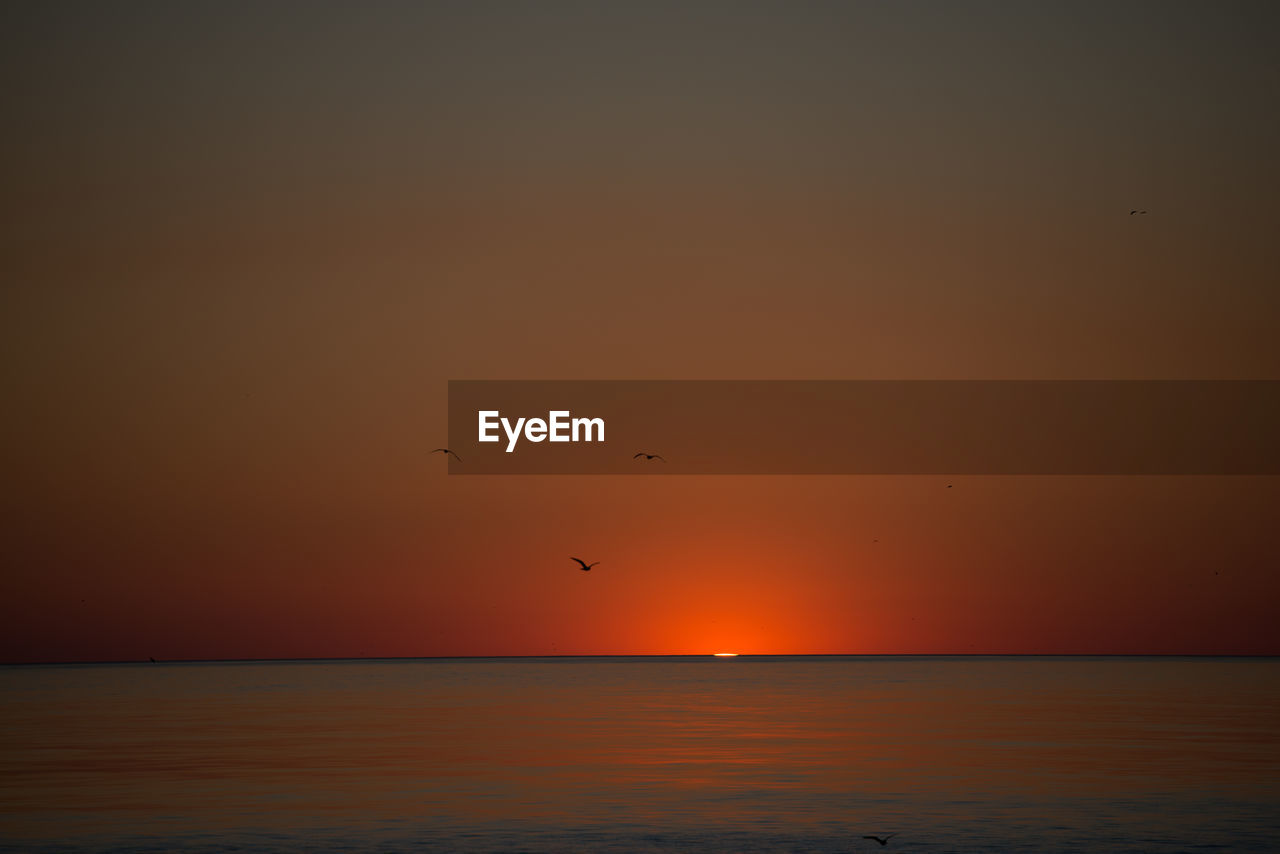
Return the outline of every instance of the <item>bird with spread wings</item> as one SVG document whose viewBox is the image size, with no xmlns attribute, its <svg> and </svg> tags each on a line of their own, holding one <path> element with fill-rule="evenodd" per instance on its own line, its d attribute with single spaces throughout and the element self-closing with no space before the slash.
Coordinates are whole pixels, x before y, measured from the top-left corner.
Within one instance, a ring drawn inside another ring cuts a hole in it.
<svg viewBox="0 0 1280 854">
<path fill-rule="evenodd" d="M 879 843 L 882 847 L 887 845 L 890 839 L 897 835 L 896 831 L 884 837 L 880 837 L 872 835 L 865 835 L 861 838 L 866 839 L 873 840 Z"/>
</svg>

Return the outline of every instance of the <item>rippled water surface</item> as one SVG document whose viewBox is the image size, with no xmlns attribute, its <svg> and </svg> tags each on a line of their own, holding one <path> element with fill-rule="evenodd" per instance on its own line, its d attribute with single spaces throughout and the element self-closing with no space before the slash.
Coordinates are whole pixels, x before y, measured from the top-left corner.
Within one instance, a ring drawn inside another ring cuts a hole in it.
<svg viewBox="0 0 1280 854">
<path fill-rule="evenodd" d="M 1280 660 L 1193 658 L 666 657 L 23 666 L 0 668 L 0 850 L 13 851 L 661 851 L 1280 851 Z M 885 848 L 861 836 L 898 833 Z"/>
</svg>

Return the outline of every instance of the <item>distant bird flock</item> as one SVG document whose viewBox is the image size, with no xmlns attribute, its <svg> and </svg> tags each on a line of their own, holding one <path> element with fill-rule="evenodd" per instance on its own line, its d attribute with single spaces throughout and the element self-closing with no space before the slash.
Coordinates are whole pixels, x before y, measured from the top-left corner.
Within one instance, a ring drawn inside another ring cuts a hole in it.
<svg viewBox="0 0 1280 854">
<path fill-rule="evenodd" d="M 643 458 L 645 462 L 656 460 L 666 464 L 666 458 L 657 453 L 637 452 L 632 457 L 633 461 Z M 600 561 L 588 563 L 579 558 L 570 556 L 570 559 L 578 564 L 578 568 L 584 572 L 589 572 L 593 566 L 599 565 Z M 461 458 L 450 448 L 435 448 L 431 453 L 443 453 L 461 462 Z M 896 834 L 891 834 L 885 837 L 864 836 L 863 839 L 872 839 L 885 846 L 889 839 Z M 953 484 L 948 483 L 945 488 L 949 489 L 953 488 Z M 1145 213 L 1145 211 L 1134 211 L 1134 213 Z M 879 542 L 878 537 L 872 542 Z"/>
<path fill-rule="evenodd" d="M 666 463 L 667 461 L 661 454 L 642 452 L 638 452 L 632 456 L 632 460 L 643 458 L 647 461 L 657 460 Z M 443 453 L 452 457 L 462 463 L 462 461 L 459 455 L 451 449 L 442 447 L 433 450 L 429 453 Z"/>
</svg>

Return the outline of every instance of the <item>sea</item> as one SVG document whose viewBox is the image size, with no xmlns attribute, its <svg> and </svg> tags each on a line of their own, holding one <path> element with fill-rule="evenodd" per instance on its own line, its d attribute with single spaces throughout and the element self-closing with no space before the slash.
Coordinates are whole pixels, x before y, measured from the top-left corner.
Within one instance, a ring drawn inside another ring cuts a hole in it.
<svg viewBox="0 0 1280 854">
<path fill-rule="evenodd" d="M 1280 659 L 1191 657 L 745 656 L 491 658 L 28 665 L 0 667 L 0 851 L 9 852 L 964 852 L 1280 852 Z"/>
</svg>

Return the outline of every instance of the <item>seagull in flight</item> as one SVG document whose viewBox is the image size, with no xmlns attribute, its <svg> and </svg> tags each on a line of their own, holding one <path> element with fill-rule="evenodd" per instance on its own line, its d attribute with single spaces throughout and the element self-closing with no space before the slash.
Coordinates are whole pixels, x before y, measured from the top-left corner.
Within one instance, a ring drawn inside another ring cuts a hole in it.
<svg viewBox="0 0 1280 854">
<path fill-rule="evenodd" d="M 460 462 L 461 460 L 456 453 L 449 449 L 445 448 L 437 448 L 430 453 L 442 452 L 452 456 Z"/>
<path fill-rule="evenodd" d="M 886 845 L 890 839 L 897 835 L 897 833 L 893 833 L 884 837 L 880 837 L 871 835 L 865 835 L 861 838 L 866 839 L 873 840 L 879 843 L 882 847 Z"/>
<path fill-rule="evenodd" d="M 1135 215 L 1144 215 L 1148 212 L 1145 210 L 1132 209 L 1129 214 L 1130 216 Z"/>
<path fill-rule="evenodd" d="M 668 462 L 660 454 L 651 454 L 640 452 L 633 455 L 633 460 L 643 457 L 647 460 L 657 459 L 663 462 Z"/>
<path fill-rule="evenodd" d="M 594 562 L 590 564 L 586 563 L 580 559 L 575 557 L 571 557 L 570 559 L 577 562 L 579 564 L 582 571 L 590 571 L 591 567 L 592 567 L 600 563 L 599 561 Z"/>
</svg>

